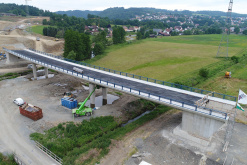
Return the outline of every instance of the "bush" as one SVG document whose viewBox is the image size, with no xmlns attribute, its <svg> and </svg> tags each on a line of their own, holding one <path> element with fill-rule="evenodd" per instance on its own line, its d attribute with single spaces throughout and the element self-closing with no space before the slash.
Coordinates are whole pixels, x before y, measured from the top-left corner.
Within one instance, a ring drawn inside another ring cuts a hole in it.
<svg viewBox="0 0 247 165">
<path fill-rule="evenodd" d="M 73 50 L 71 51 L 70 51 L 67 57 L 67 58 L 72 60 L 76 60 L 76 54 Z"/>
<path fill-rule="evenodd" d="M 98 55 L 103 54 L 104 50 L 104 45 L 100 42 L 98 43 L 96 43 L 93 50 L 95 55 Z"/>
<path fill-rule="evenodd" d="M 199 71 L 199 75 L 202 77 L 207 78 L 209 75 L 209 70 L 205 68 L 201 68 Z"/>
<path fill-rule="evenodd" d="M 239 63 L 239 57 L 233 56 L 232 55 L 231 60 L 235 63 Z"/>
</svg>

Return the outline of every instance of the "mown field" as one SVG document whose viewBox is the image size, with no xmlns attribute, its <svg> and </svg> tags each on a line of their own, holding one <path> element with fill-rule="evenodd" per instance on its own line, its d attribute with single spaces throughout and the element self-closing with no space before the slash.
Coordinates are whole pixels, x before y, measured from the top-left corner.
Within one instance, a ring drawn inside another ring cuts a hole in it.
<svg viewBox="0 0 247 165">
<path fill-rule="evenodd" d="M 107 50 L 106 55 L 102 58 L 96 61 L 92 62 L 93 64 L 121 71 L 127 72 L 152 78 L 168 81 L 175 78 L 199 69 L 210 64 L 220 61 L 222 59 L 215 58 L 218 50 L 218 46 L 220 42 L 221 35 L 203 35 L 199 36 L 187 36 L 165 37 L 161 38 L 149 39 L 130 44 L 120 45 L 113 46 Z M 247 45 L 246 43 L 247 37 L 243 36 L 232 35 L 232 40 L 235 39 L 230 45 L 229 52 L 229 56 L 233 56 Z"/>
<path fill-rule="evenodd" d="M 32 31 L 32 32 L 43 35 L 43 28 L 48 26 L 46 25 L 35 25 L 31 27 Z"/>
<path fill-rule="evenodd" d="M 221 93 L 225 93 L 225 94 L 237 96 L 240 89 L 246 92 L 247 92 L 247 58 L 238 63 L 218 73 L 214 76 L 198 86 L 199 87 L 205 89 L 211 90 L 212 91 L 216 91 Z M 232 75 L 232 76 L 230 79 L 224 78 L 225 72 L 226 71 L 231 71 Z"/>
</svg>

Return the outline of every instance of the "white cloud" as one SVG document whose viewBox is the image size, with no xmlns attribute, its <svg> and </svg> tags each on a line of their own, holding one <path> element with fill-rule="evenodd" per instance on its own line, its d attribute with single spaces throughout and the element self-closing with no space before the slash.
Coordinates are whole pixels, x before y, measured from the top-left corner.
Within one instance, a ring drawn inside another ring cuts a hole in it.
<svg viewBox="0 0 247 165">
<path fill-rule="evenodd" d="M 90 0 L 86 1 L 74 0 L 32 0 L 28 1 L 29 5 L 35 6 L 44 10 L 56 11 L 61 10 L 103 10 L 110 7 L 123 7 L 127 8 L 132 7 L 150 7 L 166 9 L 172 10 L 176 9 L 181 10 L 190 10 L 194 11 L 203 10 L 210 10 L 227 11 L 229 0 L 173 0 L 169 1 L 161 0 L 108 0 L 104 1 L 100 0 Z M 244 8 L 247 4 L 247 0 L 239 0 L 233 4 L 233 12 L 242 13 L 247 13 L 247 12 Z M 2 0 L 0 3 L 8 3 L 25 4 L 25 0 Z"/>
</svg>

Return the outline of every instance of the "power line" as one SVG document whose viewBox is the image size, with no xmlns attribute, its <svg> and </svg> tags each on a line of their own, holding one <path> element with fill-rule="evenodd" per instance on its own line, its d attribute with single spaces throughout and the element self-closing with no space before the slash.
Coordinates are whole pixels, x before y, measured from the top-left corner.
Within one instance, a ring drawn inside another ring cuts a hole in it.
<svg viewBox="0 0 247 165">
<path fill-rule="evenodd" d="M 233 0 L 230 0 L 228 9 L 226 21 L 226 25 L 223 30 L 223 34 L 221 40 L 218 50 L 216 58 L 217 57 L 228 57 L 228 51 L 229 41 L 230 29 L 232 20 L 231 13 L 232 15 Z"/>
</svg>

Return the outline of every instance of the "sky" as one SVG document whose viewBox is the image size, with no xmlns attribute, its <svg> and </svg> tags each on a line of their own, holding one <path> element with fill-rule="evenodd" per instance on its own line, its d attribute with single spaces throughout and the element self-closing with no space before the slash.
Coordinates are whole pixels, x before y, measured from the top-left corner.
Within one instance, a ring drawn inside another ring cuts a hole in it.
<svg viewBox="0 0 247 165">
<path fill-rule="evenodd" d="M 133 7 L 152 7 L 161 9 L 176 10 L 174 9 L 181 10 L 189 10 L 194 11 L 205 10 L 218 11 L 222 11 L 226 12 L 228 10 L 229 0 L 28 0 L 28 4 L 39 8 L 45 10 L 49 10 L 53 12 L 55 11 L 80 10 L 96 10 L 100 11 L 112 7 L 122 7 L 126 8 Z M 233 6 L 233 12 L 244 14 L 247 14 L 247 10 L 245 9 L 247 5 L 247 0 L 237 0 L 239 1 L 234 1 Z M 25 4 L 25 0 L 0 0 L 0 3 L 8 3 Z"/>
</svg>

